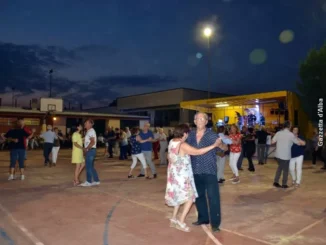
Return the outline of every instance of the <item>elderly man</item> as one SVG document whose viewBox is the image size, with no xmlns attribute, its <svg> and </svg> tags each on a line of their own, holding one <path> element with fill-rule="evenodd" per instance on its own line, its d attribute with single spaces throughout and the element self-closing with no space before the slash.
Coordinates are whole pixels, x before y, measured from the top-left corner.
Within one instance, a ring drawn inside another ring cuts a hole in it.
<svg viewBox="0 0 326 245">
<path fill-rule="evenodd" d="M 195 225 L 211 224 L 213 232 L 218 232 L 221 222 L 220 198 L 219 187 L 217 177 L 217 150 L 227 150 L 227 145 L 222 144 L 221 149 L 217 148 L 199 156 L 191 156 L 191 159 L 195 182 L 198 194 L 198 198 L 196 200 L 196 205 L 198 213 L 198 220 L 192 224 Z M 194 122 L 196 126 L 196 130 L 191 131 L 186 142 L 193 147 L 198 148 L 203 148 L 213 144 L 219 136 L 213 131 L 206 128 L 208 121 L 208 116 L 204 113 L 197 113 L 194 118 Z M 230 139 L 226 138 L 222 139 L 223 143 L 230 143 Z M 209 203 L 209 209 L 207 203 L 207 198 Z"/>
<path fill-rule="evenodd" d="M 291 153 L 292 145 L 294 144 L 301 145 L 305 145 L 305 142 L 301 140 L 297 137 L 290 131 L 291 125 L 292 124 L 288 121 L 287 120 L 284 124 L 284 129 L 276 133 L 275 135 L 272 139 L 272 144 L 276 144 L 276 151 L 275 156 L 277 160 L 278 164 L 278 167 L 275 175 L 274 182 L 274 187 L 281 188 L 288 188 L 287 182 L 288 178 L 289 169 L 289 165 L 291 158 Z M 283 173 L 282 185 L 279 184 L 279 180 L 282 173 Z"/>
<path fill-rule="evenodd" d="M 153 175 L 153 178 L 157 178 L 157 175 L 155 166 L 152 160 L 152 142 L 154 141 L 154 137 L 153 132 L 149 130 L 150 126 L 149 122 L 148 124 L 147 122 L 144 126 L 143 130 L 142 130 L 137 138 L 140 140 L 145 140 L 149 139 L 152 141 L 146 141 L 148 142 L 141 143 L 141 149 L 143 154 L 144 154 L 147 165 L 150 167 Z M 143 168 L 141 164 L 141 171 L 138 177 L 145 177 L 145 173 Z"/>
<path fill-rule="evenodd" d="M 46 166 L 49 164 L 50 168 L 51 166 L 51 164 L 49 158 L 51 152 L 54 144 L 54 140 L 59 138 L 57 136 L 52 130 L 52 126 L 50 125 L 47 126 L 47 131 L 41 134 L 40 137 L 44 139 L 43 149 L 44 161 L 44 166 Z"/>
<path fill-rule="evenodd" d="M 84 128 L 87 130 L 86 133 L 84 140 L 84 149 L 85 159 L 86 177 L 86 181 L 79 186 L 86 187 L 95 186 L 100 185 L 100 181 L 96 170 L 94 165 L 96 156 L 97 141 L 97 137 L 96 132 L 93 127 L 95 122 L 91 119 L 87 119 L 84 124 Z"/>
</svg>

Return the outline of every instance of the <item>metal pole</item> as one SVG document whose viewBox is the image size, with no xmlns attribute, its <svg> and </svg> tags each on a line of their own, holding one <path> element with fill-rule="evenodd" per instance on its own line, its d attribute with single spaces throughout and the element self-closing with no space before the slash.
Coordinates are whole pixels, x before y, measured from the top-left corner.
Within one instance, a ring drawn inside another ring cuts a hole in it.
<svg viewBox="0 0 326 245">
<path fill-rule="evenodd" d="M 14 107 L 15 102 L 14 101 L 15 93 L 14 95 L 15 91 L 15 89 L 13 86 L 12 91 L 12 107 Z"/>
<path fill-rule="evenodd" d="M 49 77 L 50 81 L 50 87 L 49 95 L 50 99 L 52 96 L 52 73 L 50 73 L 50 79 Z"/>
<path fill-rule="evenodd" d="M 49 98 L 53 97 L 52 96 L 52 76 L 53 70 L 52 68 L 49 72 L 49 81 L 50 85 L 49 92 Z"/>
<path fill-rule="evenodd" d="M 212 74 L 211 67 L 211 55 L 210 51 L 211 53 L 210 46 L 210 37 L 207 38 L 208 42 L 208 50 L 207 54 L 208 70 L 208 99 L 210 99 L 211 81 Z"/>
</svg>

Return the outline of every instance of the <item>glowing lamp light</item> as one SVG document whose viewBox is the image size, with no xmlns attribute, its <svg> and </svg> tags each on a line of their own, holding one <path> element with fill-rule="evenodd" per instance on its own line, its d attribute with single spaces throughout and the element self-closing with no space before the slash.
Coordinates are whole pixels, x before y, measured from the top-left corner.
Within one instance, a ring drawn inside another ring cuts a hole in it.
<svg viewBox="0 0 326 245">
<path fill-rule="evenodd" d="M 53 120 L 56 121 L 58 119 L 55 117 L 53 117 Z"/>
<path fill-rule="evenodd" d="M 219 103 L 214 106 L 216 107 L 227 107 L 230 105 L 226 103 Z"/>
<path fill-rule="evenodd" d="M 203 32 L 205 36 L 209 38 L 212 34 L 212 29 L 208 27 L 207 26 L 204 30 L 204 32 Z"/>
</svg>

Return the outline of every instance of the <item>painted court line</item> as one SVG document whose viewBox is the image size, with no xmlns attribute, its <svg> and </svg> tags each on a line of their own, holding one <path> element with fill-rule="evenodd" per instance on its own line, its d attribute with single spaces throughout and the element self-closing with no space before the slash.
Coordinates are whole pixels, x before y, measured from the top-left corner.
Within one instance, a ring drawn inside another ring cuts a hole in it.
<svg viewBox="0 0 326 245">
<path fill-rule="evenodd" d="M 206 225 L 201 225 L 202 228 L 209 238 L 213 241 L 215 245 L 224 245 L 218 241 L 218 240 L 207 227 Z M 208 241 L 205 242 L 208 243 Z"/>
<path fill-rule="evenodd" d="M 155 207 L 138 202 L 124 197 L 123 196 L 115 195 L 111 193 L 106 192 L 99 189 L 95 189 L 98 191 L 104 193 L 108 195 L 117 197 L 122 199 L 123 200 L 136 204 L 140 206 L 146 207 L 159 212 L 164 213 L 166 213 L 161 209 L 155 208 Z M 246 238 L 250 240 L 251 240 L 262 243 L 262 244 L 271 245 L 276 245 L 274 244 L 269 242 L 256 238 L 249 236 L 233 231 L 226 229 L 220 229 L 223 231 Z M 216 240 L 219 242 L 215 237 L 208 229 L 207 227 L 205 228 L 209 231 L 208 232 L 202 227 L 207 235 L 211 238 L 216 245 L 222 245 L 221 243 L 216 243 Z M 214 241 L 211 237 L 212 235 L 215 239 Z M 208 234 L 209 232 L 211 235 L 211 236 Z"/>
<path fill-rule="evenodd" d="M 105 227 L 103 235 L 103 244 L 105 245 L 109 245 L 109 224 L 111 220 L 113 214 L 115 210 L 122 200 L 121 199 L 114 205 L 113 206 L 107 216 L 105 223 Z"/>
<path fill-rule="evenodd" d="M 6 231 L 1 228 L 0 229 L 0 235 L 7 243 L 5 244 L 11 245 L 15 245 L 14 241 L 10 238 L 6 232 Z"/>
<path fill-rule="evenodd" d="M 294 234 L 286 238 L 286 240 L 290 240 L 298 236 L 304 232 L 323 222 L 325 218 L 323 218 L 303 228 Z M 278 245 L 283 243 L 283 241 L 281 241 L 275 244 L 273 245 Z"/>
<path fill-rule="evenodd" d="M 17 221 L 5 207 L 1 204 L 0 205 L 0 210 L 4 212 L 14 225 L 22 231 L 35 245 L 45 245 L 38 239 L 22 225 Z"/>
<path fill-rule="evenodd" d="M 274 244 L 269 242 L 256 238 L 249 236 L 233 231 L 226 229 L 220 229 L 223 231 L 229 232 L 229 233 L 237 235 L 241 237 L 242 237 L 258 242 L 269 245 L 276 245 Z"/>
</svg>

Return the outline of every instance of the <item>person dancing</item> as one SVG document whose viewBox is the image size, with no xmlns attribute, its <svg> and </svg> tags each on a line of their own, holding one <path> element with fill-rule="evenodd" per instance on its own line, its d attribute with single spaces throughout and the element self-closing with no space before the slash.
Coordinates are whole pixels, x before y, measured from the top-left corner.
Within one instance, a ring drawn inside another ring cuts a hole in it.
<svg viewBox="0 0 326 245">
<path fill-rule="evenodd" d="M 202 155 L 215 148 L 220 146 L 222 139 L 217 139 L 214 144 L 204 148 L 196 149 L 185 142 L 190 131 L 189 127 L 185 124 L 181 124 L 174 129 L 174 137 L 170 142 L 168 148 L 168 157 L 169 161 L 167 179 L 167 184 L 165 197 L 165 201 L 168 206 L 174 207 L 172 218 L 170 220 L 170 226 L 189 233 L 190 229 L 185 223 L 185 219 L 192 205 L 198 196 L 191 165 L 190 155 Z M 183 211 L 179 220 L 177 216 L 181 205 L 184 205 Z"/>
<path fill-rule="evenodd" d="M 83 128 L 81 124 L 78 124 L 75 131 L 72 136 L 73 149 L 72 150 L 72 164 L 74 164 L 76 165 L 75 169 L 74 178 L 74 186 L 76 186 L 80 184 L 79 177 L 85 165 L 85 162 L 83 154 L 83 144 L 82 135 Z"/>
<path fill-rule="evenodd" d="M 139 128 L 133 128 L 131 131 L 132 136 L 130 138 L 131 149 L 132 163 L 129 174 L 128 173 L 128 178 L 134 178 L 134 176 L 132 174 L 133 170 L 135 167 L 137 163 L 137 159 L 140 161 L 144 170 L 146 180 L 151 178 L 148 175 L 147 167 L 145 157 L 141 149 L 141 143 L 147 142 L 151 142 L 151 139 L 143 140 L 138 136 L 140 132 Z"/>
<path fill-rule="evenodd" d="M 241 153 L 241 139 L 242 137 L 240 133 L 239 132 L 238 128 L 234 123 L 231 127 L 229 138 L 234 142 L 230 145 L 230 153 L 229 164 L 231 169 L 233 173 L 233 177 L 231 179 L 233 184 L 237 184 L 240 183 L 238 167 L 237 168 L 237 163 Z"/>
</svg>

